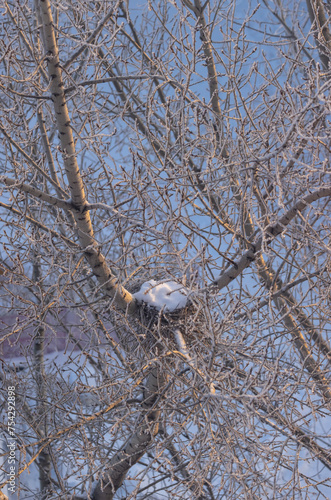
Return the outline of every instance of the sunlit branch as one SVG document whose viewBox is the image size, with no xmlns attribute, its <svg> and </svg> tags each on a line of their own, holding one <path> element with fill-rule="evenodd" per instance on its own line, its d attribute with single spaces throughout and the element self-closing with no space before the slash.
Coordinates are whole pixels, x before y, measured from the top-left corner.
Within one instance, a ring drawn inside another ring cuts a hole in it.
<svg viewBox="0 0 331 500">
<path fill-rule="evenodd" d="M 49 204 L 56 207 L 61 208 L 65 210 L 69 210 L 73 211 L 76 210 L 70 201 L 66 201 L 62 199 L 57 198 L 42 191 L 36 188 L 30 184 L 26 184 L 23 182 L 3 176 L 1 176 L 0 181 L 8 187 L 12 187 L 18 190 L 29 194 L 35 197 L 40 200 L 44 201 Z"/>
<path fill-rule="evenodd" d="M 211 286 L 217 285 L 218 289 L 220 290 L 226 286 L 243 272 L 254 261 L 257 254 L 261 251 L 263 243 L 270 244 L 272 240 L 284 231 L 288 225 L 297 214 L 297 213 L 302 211 L 309 205 L 315 201 L 322 198 L 331 196 L 331 187 L 327 186 L 319 189 L 301 199 L 288 211 L 281 217 L 277 223 L 268 225 L 265 229 L 264 235 L 258 237 L 255 241 L 251 243 L 251 248 L 245 252 L 243 256 L 229 269 L 220 275 Z"/>
<path fill-rule="evenodd" d="M 39 2 L 40 13 L 44 28 L 44 37 L 47 54 L 47 64 L 50 81 L 50 89 L 54 106 L 55 116 L 63 153 L 63 157 L 73 205 L 78 208 L 74 215 L 78 228 L 78 234 L 81 246 L 83 247 L 86 258 L 99 282 L 104 288 L 104 293 L 114 299 L 118 306 L 131 312 L 135 312 L 136 306 L 135 301 L 130 293 L 119 284 L 117 279 L 108 266 L 95 241 L 89 211 L 85 210 L 86 200 L 84 187 L 77 160 L 74 140 L 65 95 L 58 49 L 55 34 L 50 2 L 47 0 Z M 112 13 L 108 13 L 105 19 L 110 17 Z M 102 27 L 98 28 L 95 33 L 99 32 Z"/>
</svg>

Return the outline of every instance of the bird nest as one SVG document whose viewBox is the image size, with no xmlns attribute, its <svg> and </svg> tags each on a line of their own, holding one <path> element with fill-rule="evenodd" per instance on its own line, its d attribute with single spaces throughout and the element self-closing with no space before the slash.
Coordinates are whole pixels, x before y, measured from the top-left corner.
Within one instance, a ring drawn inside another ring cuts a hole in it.
<svg viewBox="0 0 331 500">
<path fill-rule="evenodd" d="M 171 312 L 157 309 L 143 302 L 138 307 L 138 314 L 134 322 L 134 333 L 131 329 L 130 336 L 126 338 L 126 344 L 131 349 L 137 349 L 141 348 L 145 354 L 154 355 L 158 355 L 162 352 L 171 351 L 178 351 L 179 347 L 176 338 L 179 331 L 182 336 L 188 348 L 193 348 L 202 344 L 207 345 L 205 314 L 201 305 L 188 300 L 186 307 Z"/>
</svg>

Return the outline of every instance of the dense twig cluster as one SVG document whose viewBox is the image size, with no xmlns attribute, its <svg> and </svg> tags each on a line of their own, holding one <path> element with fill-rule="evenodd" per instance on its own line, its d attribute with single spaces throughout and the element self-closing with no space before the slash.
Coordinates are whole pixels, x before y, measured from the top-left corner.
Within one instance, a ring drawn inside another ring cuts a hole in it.
<svg viewBox="0 0 331 500">
<path fill-rule="evenodd" d="M 4 35 L 0 61 L 1 258 L 0 269 L 3 388 L 17 386 L 17 487 L 22 498 L 86 498 L 94 500 L 164 498 L 204 500 L 274 498 L 330 498 L 330 403 L 331 399 L 330 234 L 330 149 L 330 11 L 321 1 L 263 2 L 254 9 L 228 1 L 145 2 L 141 8 L 123 1 L 27 0 L 23 2 L 5 2 L 1 28 Z M 135 299 L 135 293 L 150 279 L 181 283 L 189 293 L 187 306 L 170 311 Z M 6 476 L 7 439 L 2 440 L 1 472 Z"/>
</svg>

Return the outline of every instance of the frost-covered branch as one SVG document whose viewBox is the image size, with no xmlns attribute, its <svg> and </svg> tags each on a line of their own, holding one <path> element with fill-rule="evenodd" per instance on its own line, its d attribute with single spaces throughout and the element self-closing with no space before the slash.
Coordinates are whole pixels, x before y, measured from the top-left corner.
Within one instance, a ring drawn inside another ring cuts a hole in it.
<svg viewBox="0 0 331 500">
<path fill-rule="evenodd" d="M 313 193 L 307 195 L 300 200 L 289 210 L 281 217 L 277 223 L 271 224 L 265 228 L 264 235 L 259 237 L 251 244 L 251 248 L 248 249 L 240 259 L 236 261 L 234 265 L 229 269 L 220 275 L 211 286 L 217 286 L 219 290 L 225 287 L 242 273 L 255 260 L 256 256 L 261 250 L 264 240 L 266 244 L 268 244 L 281 233 L 283 233 L 289 224 L 297 214 L 305 209 L 309 205 L 315 201 L 322 198 L 331 196 L 331 186 L 327 186 L 317 190 Z"/>
<path fill-rule="evenodd" d="M 216 140 L 221 143 L 220 145 L 221 149 L 221 153 L 224 158 L 228 158 L 229 154 L 227 147 L 224 141 L 224 115 L 221 108 L 220 101 L 218 77 L 213 52 L 213 48 L 211 40 L 210 31 L 207 25 L 204 15 L 204 9 L 207 5 L 207 1 L 202 7 L 201 0 L 194 0 L 194 4 L 189 0 L 183 0 L 183 2 L 190 10 L 194 12 L 198 22 L 198 28 L 200 32 L 200 39 L 201 37 L 203 51 L 208 73 L 208 79 L 209 91 L 211 102 L 211 107 L 215 115 Z"/>
<path fill-rule="evenodd" d="M 4 184 L 9 187 L 13 187 L 19 191 L 27 193 L 43 201 L 44 201 L 52 206 L 66 210 L 71 210 L 71 211 L 75 210 L 71 202 L 61 199 L 57 198 L 42 191 L 36 188 L 30 184 L 27 184 L 23 182 L 3 176 L 1 176 L 0 181 Z"/>
<path fill-rule="evenodd" d="M 321 0 L 306 0 L 307 7 L 312 25 L 313 33 L 316 29 L 315 39 L 321 60 L 326 71 L 329 69 L 331 49 L 331 34 L 329 28 L 330 18 L 327 14 L 325 6 Z"/>
<path fill-rule="evenodd" d="M 215 396 L 215 388 L 213 383 L 208 382 L 206 374 L 201 371 L 190 355 L 186 343 L 182 334 L 179 329 L 175 329 L 174 334 L 175 340 L 178 347 L 179 351 L 192 370 L 198 374 L 210 389 L 210 394 Z"/>
<path fill-rule="evenodd" d="M 46 179 L 50 184 L 54 186 L 56 190 L 60 193 L 67 199 L 68 195 L 65 190 L 63 190 L 59 184 L 54 180 L 27 154 L 11 136 L 11 135 L 7 133 L 5 129 L 0 125 L 0 129 L 3 134 L 6 138 L 17 150 L 38 173 L 42 175 L 42 177 Z"/>
<path fill-rule="evenodd" d="M 78 249 L 80 245 L 65 236 L 46 226 L 39 221 L 30 216 L 25 213 L 23 213 L 11 206 L 0 201 L 0 206 L 11 212 L 17 216 L 29 222 L 34 226 L 53 236 L 57 241 L 57 239 L 62 240 L 69 246 Z M 12 222 L 13 226 L 18 225 L 18 222 L 14 221 L 16 222 Z"/>
<path fill-rule="evenodd" d="M 155 367 L 151 371 L 146 381 L 144 391 L 144 396 L 141 405 L 142 412 L 141 417 L 137 424 L 136 428 L 125 444 L 114 454 L 109 463 L 104 465 L 103 469 L 102 477 L 94 486 L 91 495 L 91 500 L 112 500 L 116 492 L 122 484 L 128 472 L 146 452 L 159 430 L 159 421 L 160 411 L 159 406 L 166 379 L 165 375 L 160 371 L 159 367 Z"/>
<path fill-rule="evenodd" d="M 118 306 L 131 312 L 135 311 L 135 303 L 131 294 L 120 285 L 117 279 L 108 266 L 95 241 L 89 211 L 84 211 L 86 203 L 85 191 L 76 156 L 75 146 L 68 109 L 65 97 L 63 80 L 51 9 L 49 0 L 39 0 L 38 4 L 43 25 L 44 39 L 48 72 L 50 80 L 50 87 L 54 108 L 55 116 L 63 153 L 63 158 L 73 204 L 79 212 L 74 215 L 77 224 L 80 243 L 93 272 L 102 286 L 104 293 L 114 299 Z"/>
<path fill-rule="evenodd" d="M 110 9 L 110 10 L 87 39 L 87 40 L 80 44 L 80 46 L 63 65 L 64 68 L 68 68 L 79 56 L 85 49 L 85 48 L 94 43 L 97 37 L 107 23 L 111 18 L 113 15 L 116 8 L 116 6 Z"/>
<path fill-rule="evenodd" d="M 140 80 L 144 80 L 152 78 L 164 79 L 163 75 L 153 75 L 152 77 L 149 75 L 119 75 L 115 77 L 108 77 L 100 79 L 90 80 L 79 82 L 75 85 L 65 88 L 65 94 L 69 93 L 80 88 L 80 87 L 84 87 L 94 85 L 119 81 Z"/>
</svg>

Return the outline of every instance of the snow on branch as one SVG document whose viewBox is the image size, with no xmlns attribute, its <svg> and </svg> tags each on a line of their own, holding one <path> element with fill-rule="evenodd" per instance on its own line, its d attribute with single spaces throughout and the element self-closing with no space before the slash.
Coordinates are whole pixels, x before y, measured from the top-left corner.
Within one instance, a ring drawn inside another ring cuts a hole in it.
<svg viewBox="0 0 331 500">
<path fill-rule="evenodd" d="M 142 284 L 140 290 L 133 295 L 139 303 L 145 303 L 149 306 L 158 310 L 162 310 L 165 312 L 173 312 L 176 310 L 186 307 L 188 300 L 188 290 L 180 284 L 173 281 L 160 281 L 158 282 L 153 279 Z"/>
</svg>

